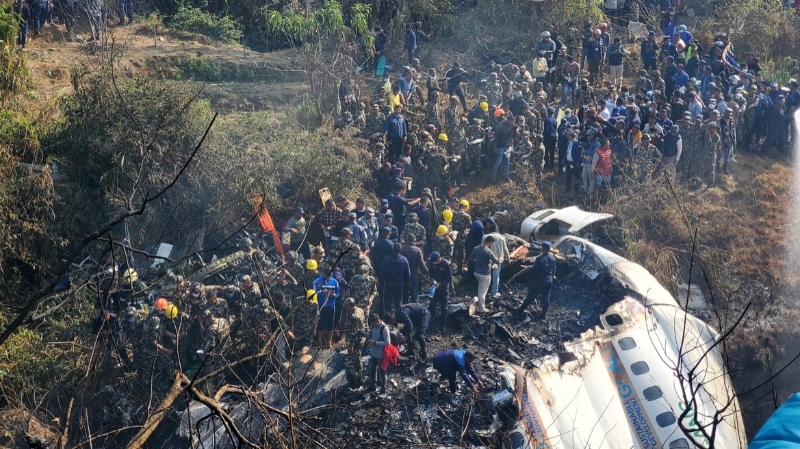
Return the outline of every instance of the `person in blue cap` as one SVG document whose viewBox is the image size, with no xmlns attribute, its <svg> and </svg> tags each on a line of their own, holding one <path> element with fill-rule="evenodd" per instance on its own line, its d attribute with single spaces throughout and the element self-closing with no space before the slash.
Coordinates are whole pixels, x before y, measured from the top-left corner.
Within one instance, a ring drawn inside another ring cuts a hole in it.
<svg viewBox="0 0 800 449">
<path fill-rule="evenodd" d="M 524 274 L 529 274 L 532 278 L 528 286 L 528 292 L 526 298 L 520 307 L 513 310 L 513 314 L 521 316 L 530 305 L 535 301 L 537 297 L 541 297 L 540 303 L 541 307 L 541 311 L 535 318 L 544 320 L 549 309 L 551 289 L 556 278 L 555 274 L 557 265 L 557 260 L 551 253 L 551 246 L 550 242 L 543 242 L 541 246 L 541 254 L 532 265 L 516 273 L 509 281 L 509 283 L 513 282 L 516 278 Z"/>
</svg>

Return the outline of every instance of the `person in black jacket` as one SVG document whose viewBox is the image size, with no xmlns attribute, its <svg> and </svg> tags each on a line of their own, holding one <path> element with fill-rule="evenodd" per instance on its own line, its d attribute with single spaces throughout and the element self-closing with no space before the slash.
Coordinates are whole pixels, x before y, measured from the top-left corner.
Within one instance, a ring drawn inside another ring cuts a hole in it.
<svg viewBox="0 0 800 449">
<path fill-rule="evenodd" d="M 434 294 L 430 301 L 429 308 L 432 318 L 436 318 L 437 308 L 440 310 L 440 324 L 441 330 L 445 330 L 447 322 L 448 306 L 450 291 L 453 275 L 452 265 L 449 260 L 443 259 L 439 253 L 435 251 L 428 256 L 430 264 L 429 271 L 431 282 L 435 289 Z"/>
<path fill-rule="evenodd" d="M 534 264 L 516 273 L 508 282 L 513 282 L 518 276 L 529 273 L 533 277 L 528 286 L 528 292 L 526 298 L 520 307 L 514 310 L 515 315 L 522 315 L 527 307 L 538 297 L 541 296 L 541 311 L 535 318 L 544 320 L 550 304 L 550 295 L 553 283 L 556 277 L 555 275 L 557 264 L 557 259 L 550 253 L 551 245 L 549 242 L 543 242 L 541 248 L 541 255 L 536 258 Z"/>
<path fill-rule="evenodd" d="M 565 184 L 566 188 L 566 192 L 571 192 L 573 185 L 573 177 L 577 180 L 581 180 L 581 172 L 582 168 L 581 163 L 581 146 L 579 142 L 576 138 L 576 131 L 570 127 L 567 132 L 567 139 L 568 139 L 564 162 L 566 169 Z"/>
<path fill-rule="evenodd" d="M 496 175 L 501 164 L 504 164 L 504 179 L 509 181 L 510 163 L 510 151 L 513 147 L 513 143 L 514 139 L 517 135 L 519 128 L 514 124 L 516 119 L 510 114 L 505 117 L 505 122 L 499 127 L 495 133 L 496 160 L 492 170 L 491 177 L 492 181 L 496 183 Z"/>
<path fill-rule="evenodd" d="M 417 240 L 415 235 L 408 235 L 407 240 L 402 244 L 401 255 L 408 260 L 410 272 L 410 285 L 412 301 L 416 301 L 420 295 L 420 281 L 419 274 L 420 272 L 427 276 L 428 274 L 428 269 L 425 263 L 424 256 L 421 248 L 416 245 Z"/>
<path fill-rule="evenodd" d="M 399 322 L 403 325 L 400 331 L 403 336 L 402 343 L 408 343 L 408 349 L 407 354 L 413 355 L 415 350 L 415 343 L 418 343 L 420 347 L 420 358 L 422 362 L 427 362 L 427 354 L 426 335 L 430 322 L 431 316 L 430 312 L 424 305 L 417 303 L 410 303 L 402 306 L 395 313 L 388 316 L 385 321 L 394 326 L 397 326 Z"/>
<path fill-rule="evenodd" d="M 27 3 L 27 1 L 15 0 L 13 4 L 13 11 L 18 15 L 20 19 L 19 23 L 20 27 L 18 32 L 17 43 L 19 45 L 24 49 L 27 42 L 27 36 L 29 25 L 31 18 L 31 9 Z"/>
</svg>

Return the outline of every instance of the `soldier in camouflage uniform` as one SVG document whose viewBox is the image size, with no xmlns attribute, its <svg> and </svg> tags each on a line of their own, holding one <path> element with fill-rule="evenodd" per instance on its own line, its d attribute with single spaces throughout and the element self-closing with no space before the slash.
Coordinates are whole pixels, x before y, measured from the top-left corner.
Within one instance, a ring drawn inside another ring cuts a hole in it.
<svg viewBox="0 0 800 449">
<path fill-rule="evenodd" d="M 370 267 L 362 264 L 359 268 L 359 274 L 353 276 L 348 285 L 348 294 L 356 300 L 356 305 L 364 310 L 368 313 L 372 305 L 373 300 L 377 294 L 377 286 L 378 284 L 377 279 L 370 275 Z"/>
<path fill-rule="evenodd" d="M 413 212 L 408 214 L 408 222 L 404 228 L 400 238 L 404 242 L 410 242 L 411 240 L 410 236 L 415 236 L 415 241 L 414 245 L 424 249 L 426 241 L 426 229 L 419 222 L 419 218 L 417 214 Z"/>
<path fill-rule="evenodd" d="M 288 282 L 292 285 L 299 286 L 305 272 L 305 268 L 299 263 L 299 255 L 294 251 L 290 251 L 286 253 L 286 262 L 282 267 L 284 271 L 290 275 Z M 302 293 L 302 291 L 296 291 L 296 295 Z M 286 296 L 290 298 L 296 296 L 293 294 L 289 296 Z M 303 288 L 297 287 L 301 290 Z"/>
<path fill-rule="evenodd" d="M 229 336 L 230 334 L 230 325 L 228 320 L 222 317 L 216 316 L 213 309 L 207 309 L 204 313 L 204 325 L 205 329 L 203 346 L 196 353 L 201 357 L 207 357 L 203 372 L 207 374 L 217 370 L 223 367 L 225 363 L 224 356 L 231 345 Z M 213 392 L 218 384 L 219 379 L 212 379 L 205 387 L 208 393 Z"/>
<path fill-rule="evenodd" d="M 478 173 L 481 169 L 481 153 L 482 143 L 477 143 L 479 144 L 467 145 L 465 153 L 464 172 L 469 173 L 473 172 Z M 475 140 L 484 138 L 485 133 L 482 127 L 476 124 L 468 126 L 466 133 L 467 143 Z"/>
<path fill-rule="evenodd" d="M 687 180 L 697 175 L 700 150 L 705 133 L 702 124 L 693 123 L 691 119 L 691 113 L 687 111 L 684 115 L 681 125 L 681 134 L 683 142 L 681 157 L 678 168 Z"/>
<path fill-rule="evenodd" d="M 152 375 L 152 385 L 158 393 L 162 391 L 171 383 L 171 374 L 174 369 L 173 356 L 173 351 L 167 348 L 164 341 L 164 327 L 161 322 L 161 317 L 154 314 L 144 319 L 141 339 L 135 349 L 135 359 L 140 386 L 145 390 L 149 390 Z"/>
<path fill-rule="evenodd" d="M 525 109 L 523 117 L 525 117 L 525 126 L 523 130 L 521 127 L 521 131 L 527 130 L 531 132 L 531 134 L 536 134 L 536 130 L 542 130 L 539 132 L 543 132 L 543 121 L 540 115 L 539 109 L 535 107 L 531 108 L 527 108 Z"/>
<path fill-rule="evenodd" d="M 436 231 L 436 235 L 432 243 L 432 252 L 438 252 L 444 258 L 448 260 L 452 258 L 454 247 L 454 243 L 449 234 L 450 230 L 444 225 L 439 225 Z"/>
<path fill-rule="evenodd" d="M 343 303 L 343 309 L 342 319 L 340 322 L 340 331 L 346 337 L 348 354 L 345 363 L 348 369 L 348 373 L 351 387 L 356 388 L 360 386 L 363 371 L 362 352 L 364 347 L 365 339 L 363 332 L 367 330 L 366 323 L 366 314 L 365 310 L 357 306 L 354 297 L 347 297 Z"/>
<path fill-rule="evenodd" d="M 459 121 L 461 115 L 458 109 L 459 103 L 458 97 L 454 96 L 450 96 L 450 105 L 446 108 L 444 112 L 445 124 L 445 132 L 449 135 L 453 134 L 454 130 L 458 127 Z"/>
<path fill-rule="evenodd" d="M 643 183 L 647 183 L 652 179 L 653 175 L 661 160 L 661 154 L 657 147 L 656 147 L 650 143 L 651 139 L 649 133 L 644 133 L 642 136 L 641 141 L 636 154 L 636 179 Z"/>
<path fill-rule="evenodd" d="M 416 154 L 420 146 L 420 138 L 419 134 L 420 132 L 420 128 L 419 124 L 415 123 L 410 126 L 408 130 L 408 134 L 406 144 L 411 145 L 413 152 Z"/>
<path fill-rule="evenodd" d="M 721 145 L 721 137 L 719 133 L 719 124 L 715 121 L 709 121 L 704 125 L 705 131 L 698 157 L 698 166 L 696 174 L 710 187 L 715 184 L 715 173 Z"/>
<path fill-rule="evenodd" d="M 276 281 L 270 286 L 267 298 L 271 299 L 271 300 L 280 294 L 283 298 L 290 298 L 295 297 L 298 290 L 302 290 L 302 287 L 293 283 L 289 276 L 284 272 L 279 272 L 276 276 Z"/>
<path fill-rule="evenodd" d="M 254 282 L 248 274 L 241 277 L 241 283 L 240 288 L 243 295 L 243 298 L 247 307 L 254 307 L 258 305 L 262 298 L 262 293 L 261 288 L 258 283 Z"/>
<path fill-rule="evenodd" d="M 492 106 L 496 107 L 500 107 L 502 103 L 502 87 L 498 78 L 498 74 L 495 72 L 490 73 L 490 78 L 484 88 L 484 92 L 487 98 L 487 102 Z"/>
<path fill-rule="evenodd" d="M 666 85 L 664 80 L 661 75 L 661 74 L 658 70 L 654 70 L 651 72 L 652 86 L 652 90 L 662 92 L 660 93 L 665 94 L 666 89 Z"/>
<path fill-rule="evenodd" d="M 425 125 L 430 124 L 434 125 L 438 129 L 440 129 L 440 111 L 438 102 L 439 94 L 437 91 L 434 91 L 428 101 L 427 106 L 425 118 Z"/>
<path fill-rule="evenodd" d="M 574 56 L 580 56 L 578 50 L 581 46 L 581 36 L 580 32 L 574 25 L 574 23 L 570 23 L 565 35 L 567 51 L 568 54 Z M 560 69 L 561 66 L 557 65 L 555 66 Z"/>
<path fill-rule="evenodd" d="M 639 77 L 636 81 L 634 89 L 634 94 L 638 94 L 645 95 L 649 91 L 653 90 L 653 82 L 647 76 L 647 72 L 644 68 L 639 71 Z"/>
<path fill-rule="evenodd" d="M 443 186 L 444 173 L 448 163 L 445 157 L 444 151 L 434 144 L 430 144 L 426 150 L 424 163 L 425 173 L 424 181 L 421 187 L 425 187 L 429 188 L 433 191 L 438 189 L 440 194 Z"/>
<path fill-rule="evenodd" d="M 594 89 L 590 86 L 587 78 L 582 78 L 578 89 L 575 95 L 574 95 L 576 103 L 573 108 L 577 110 L 582 105 L 588 104 L 592 107 L 597 104 L 597 97 Z"/>
<path fill-rule="evenodd" d="M 134 359 L 134 365 L 138 364 L 138 360 L 139 356 L 137 351 L 141 342 L 145 328 L 146 315 L 141 311 L 132 306 L 128 306 L 123 313 L 122 330 L 124 339 L 123 342 L 126 347 L 130 344 Z"/>
<path fill-rule="evenodd" d="M 550 98 L 557 99 L 561 97 L 564 79 L 562 73 L 562 68 L 567 61 L 568 50 L 566 46 L 562 46 L 552 66 L 554 69 L 551 75 L 552 79 L 550 83 Z M 575 53 L 568 53 L 571 54 Z"/>
<path fill-rule="evenodd" d="M 238 271 L 242 273 L 254 275 L 261 277 L 268 269 L 272 268 L 272 264 L 268 260 L 264 252 L 260 249 L 253 246 L 252 240 L 248 238 L 244 238 L 239 243 L 240 248 L 244 251 L 245 254 L 238 266 Z"/>
<path fill-rule="evenodd" d="M 358 274 L 361 266 L 365 265 L 371 269 L 371 261 L 368 256 L 357 247 L 355 249 L 347 253 L 347 255 L 343 257 L 341 263 L 342 267 L 345 272 L 347 279 L 349 279 Z"/>
<path fill-rule="evenodd" d="M 364 133 L 366 137 L 368 137 L 374 134 L 379 133 L 382 128 L 386 118 L 384 114 L 380 112 L 380 108 L 376 103 L 372 107 L 372 111 L 366 118 L 365 131 Z"/>
<path fill-rule="evenodd" d="M 466 118 L 461 117 L 457 126 L 453 128 L 452 132 L 449 136 L 448 146 L 450 179 L 453 186 L 458 186 L 464 184 L 466 149 L 466 128 L 468 123 Z"/>
<path fill-rule="evenodd" d="M 331 244 L 331 249 L 329 257 L 330 257 L 334 260 L 338 259 L 340 255 L 344 254 L 344 253 L 358 248 L 358 246 L 352 239 L 352 230 L 348 227 L 344 227 L 341 232 L 341 236 L 335 241 Z"/>
<path fill-rule="evenodd" d="M 294 324 L 293 331 L 295 338 L 296 348 L 311 347 L 314 341 L 314 337 L 316 332 L 317 321 L 319 317 L 319 307 L 317 303 L 317 296 L 315 290 L 307 290 L 305 295 L 297 297 L 293 303 L 294 309 Z"/>
<path fill-rule="evenodd" d="M 464 203 L 460 203 L 458 209 L 454 211 L 452 222 L 452 230 L 458 232 L 457 236 L 454 242 L 454 255 L 453 262 L 456 268 L 456 272 L 460 272 L 462 268 L 464 260 L 466 256 L 465 251 L 466 251 L 465 244 L 468 230 L 472 223 L 472 219 L 467 211 L 469 207 L 465 200 L 460 200 Z"/>
<path fill-rule="evenodd" d="M 515 144 L 514 149 L 514 153 L 522 156 L 523 160 L 527 159 L 530 164 L 530 156 L 533 150 L 533 143 L 531 142 L 530 135 L 531 135 L 530 131 L 524 130 L 526 131 L 522 131 L 522 138 Z M 449 259 L 446 256 L 445 259 Z"/>
<path fill-rule="evenodd" d="M 536 134 L 533 139 L 529 160 L 535 177 L 537 189 L 541 189 L 542 175 L 544 165 L 545 149 L 541 135 Z"/>
</svg>

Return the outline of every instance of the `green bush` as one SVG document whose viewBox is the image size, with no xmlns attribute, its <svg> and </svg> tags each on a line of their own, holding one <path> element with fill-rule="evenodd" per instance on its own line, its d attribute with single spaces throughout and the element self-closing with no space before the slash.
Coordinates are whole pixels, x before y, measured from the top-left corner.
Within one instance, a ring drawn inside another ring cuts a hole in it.
<svg viewBox="0 0 800 449">
<path fill-rule="evenodd" d="M 229 16 L 218 16 L 194 7 L 188 6 L 181 6 L 173 17 L 169 24 L 170 27 L 177 30 L 201 34 L 229 44 L 235 44 L 239 43 L 242 37 L 242 32 L 240 24 Z"/>
<path fill-rule="evenodd" d="M 296 107 L 296 118 L 301 127 L 307 130 L 314 130 L 322 125 L 321 118 L 317 112 L 317 109 L 313 100 L 307 94 L 303 99 Z"/>
<path fill-rule="evenodd" d="M 22 53 L 15 49 L 16 42 L 16 38 L 19 27 L 18 17 L 12 11 L 11 6 L 6 3 L 0 6 L 0 92 L 18 92 L 24 89 L 28 86 L 30 79 L 30 73 L 25 59 Z"/>
</svg>

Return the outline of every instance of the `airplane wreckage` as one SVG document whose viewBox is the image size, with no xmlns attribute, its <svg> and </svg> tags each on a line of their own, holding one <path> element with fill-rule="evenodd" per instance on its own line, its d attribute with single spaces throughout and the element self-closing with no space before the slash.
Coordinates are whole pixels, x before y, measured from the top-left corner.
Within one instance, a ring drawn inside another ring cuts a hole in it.
<svg viewBox="0 0 800 449">
<path fill-rule="evenodd" d="M 476 316 L 470 299 L 475 288 L 456 288 L 447 332 L 429 335 L 429 353 L 464 346 L 478 354 L 477 368 L 489 390 L 476 397 L 449 393 L 439 385 L 438 374 L 430 365 L 401 358 L 400 366 L 389 369 L 388 398 L 350 388 L 343 351 L 302 348 L 279 370 L 251 388 L 250 395 L 222 395 L 217 399 L 232 421 L 223 421 L 204 405 L 193 400 L 179 415 L 180 424 L 168 443 L 205 449 L 235 448 L 241 444 L 227 426 L 235 424 L 243 438 L 267 446 L 293 425 L 286 417 L 300 412 L 327 441 L 326 447 L 376 447 L 390 443 L 403 447 L 501 447 L 505 449 L 563 448 L 747 448 L 742 412 L 717 345 L 721 337 L 715 329 L 687 312 L 646 269 L 584 238 L 612 215 L 587 212 L 573 208 L 539 210 L 522 222 L 521 237 L 507 235 L 513 262 L 503 270 L 504 279 L 534 257 L 541 241 L 550 241 L 559 262 L 551 315 L 547 322 L 516 318 L 496 307 L 491 315 Z M 497 305 L 515 308 L 524 296 L 521 286 L 507 286 Z M 210 267 L 190 280 L 216 272 Z"/>
</svg>

